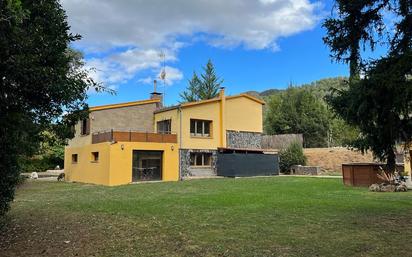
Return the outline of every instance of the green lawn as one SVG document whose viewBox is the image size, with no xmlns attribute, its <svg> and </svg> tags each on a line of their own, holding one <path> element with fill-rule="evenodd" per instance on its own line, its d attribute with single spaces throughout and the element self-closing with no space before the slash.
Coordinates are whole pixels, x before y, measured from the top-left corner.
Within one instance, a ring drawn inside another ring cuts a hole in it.
<svg viewBox="0 0 412 257">
<path fill-rule="evenodd" d="M 274 177 L 272 178 L 217 179 L 164 183 L 153 183 L 112 187 L 108 187 L 71 183 L 43 182 L 29 182 L 19 188 L 5 227 L 0 234 L 0 252 L 7 256 L 33 256 L 42 255 L 79 256 L 309 256 L 374 256 L 412 256 L 412 192 L 402 193 L 373 193 L 364 188 L 343 187 L 341 179 L 325 178 Z"/>
</svg>

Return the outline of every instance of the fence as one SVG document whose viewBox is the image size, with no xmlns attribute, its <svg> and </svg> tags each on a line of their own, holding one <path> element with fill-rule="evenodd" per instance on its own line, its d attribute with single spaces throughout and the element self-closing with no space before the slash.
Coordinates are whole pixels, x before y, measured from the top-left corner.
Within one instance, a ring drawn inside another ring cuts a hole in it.
<svg viewBox="0 0 412 257">
<path fill-rule="evenodd" d="M 166 143 L 177 143 L 177 134 L 169 134 L 151 133 L 147 132 L 121 131 L 112 131 L 107 132 L 95 133 L 92 135 L 92 143 L 94 144 L 104 142 L 145 142 Z"/>
<path fill-rule="evenodd" d="M 278 135 L 263 135 L 262 137 L 262 141 L 261 145 L 262 149 L 283 149 L 287 147 L 293 142 L 297 142 L 301 145 L 303 146 L 303 135 L 301 134 L 282 134 Z"/>
</svg>

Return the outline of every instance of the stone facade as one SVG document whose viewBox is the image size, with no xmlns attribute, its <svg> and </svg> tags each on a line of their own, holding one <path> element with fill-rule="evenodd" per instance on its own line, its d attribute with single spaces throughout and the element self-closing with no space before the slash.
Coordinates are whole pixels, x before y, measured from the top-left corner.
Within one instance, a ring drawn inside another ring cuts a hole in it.
<svg viewBox="0 0 412 257">
<path fill-rule="evenodd" d="M 140 105 L 117 108 L 107 109 L 90 112 L 91 126 L 91 133 L 111 130 L 128 131 L 128 130 L 146 132 L 153 132 L 154 127 L 153 124 L 154 121 L 153 114 L 157 107 L 157 103 L 149 103 Z"/>
<path fill-rule="evenodd" d="M 229 148 L 238 148 L 257 149 L 261 149 L 262 134 L 257 132 L 251 132 L 235 131 L 227 130 L 226 134 L 227 146 Z"/>
<path fill-rule="evenodd" d="M 217 152 L 216 150 L 194 149 L 180 149 L 179 154 L 179 159 L 180 157 L 179 164 L 181 180 L 188 177 L 205 176 L 213 176 L 217 174 L 216 170 L 217 156 Z M 192 153 L 193 152 L 197 152 L 210 153 L 212 154 L 211 166 L 210 168 L 204 167 L 206 168 L 192 168 L 190 165 L 190 153 Z"/>
</svg>

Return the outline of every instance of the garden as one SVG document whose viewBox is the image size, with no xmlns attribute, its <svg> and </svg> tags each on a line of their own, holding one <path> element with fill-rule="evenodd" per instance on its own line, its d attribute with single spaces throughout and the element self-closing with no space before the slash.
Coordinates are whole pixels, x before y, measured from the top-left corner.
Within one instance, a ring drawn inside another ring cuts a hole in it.
<svg viewBox="0 0 412 257">
<path fill-rule="evenodd" d="M 412 246 L 409 242 L 412 237 L 412 231 L 408 229 L 412 215 L 412 192 L 396 193 L 383 193 L 369 192 L 367 188 L 345 187 L 341 179 L 329 178 L 282 177 L 195 180 L 179 182 L 148 183 L 113 187 L 98 186 L 86 184 L 61 182 L 29 181 L 19 187 L 10 212 L 4 217 L 0 238 L 0 250 L 3 256 L 204 256 L 409 256 L 412 251 Z"/>
</svg>

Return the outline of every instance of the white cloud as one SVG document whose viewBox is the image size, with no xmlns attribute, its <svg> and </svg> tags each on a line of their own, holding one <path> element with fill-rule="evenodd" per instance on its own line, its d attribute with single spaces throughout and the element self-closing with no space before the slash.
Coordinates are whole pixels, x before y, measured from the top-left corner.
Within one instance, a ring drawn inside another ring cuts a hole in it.
<svg viewBox="0 0 412 257">
<path fill-rule="evenodd" d="M 182 47 L 182 38 L 188 38 L 202 34 L 202 40 L 216 47 L 233 47 L 242 46 L 248 49 L 267 49 L 278 50 L 277 40 L 312 28 L 318 20 L 319 4 L 304 0 L 199 0 L 195 1 L 179 0 L 150 0 L 145 1 L 129 0 L 62 0 L 62 5 L 66 9 L 73 32 L 81 34 L 83 38 L 80 44 L 87 49 L 112 49 L 118 47 L 128 47 L 128 49 L 109 56 L 91 60 L 90 65 L 94 62 L 102 70 L 98 76 L 102 79 L 115 83 L 120 83 L 131 78 L 143 70 L 159 68 L 161 60 L 158 56 L 158 49 L 165 49 L 168 64 L 177 60 L 178 49 Z M 107 72 L 111 74 L 101 74 Z"/>
<path fill-rule="evenodd" d="M 167 66 L 165 66 L 165 72 L 166 74 L 164 83 L 168 86 L 172 85 L 177 81 L 179 81 L 183 79 L 183 73 L 178 69 L 173 67 Z M 161 77 L 161 73 L 163 69 L 162 67 L 161 70 L 155 75 L 157 76 L 151 76 L 139 79 L 138 82 L 140 82 L 146 84 L 152 84 L 155 79 L 160 83 L 160 85 L 163 83 Z"/>
</svg>

